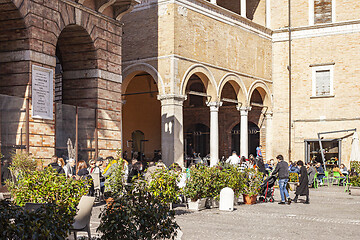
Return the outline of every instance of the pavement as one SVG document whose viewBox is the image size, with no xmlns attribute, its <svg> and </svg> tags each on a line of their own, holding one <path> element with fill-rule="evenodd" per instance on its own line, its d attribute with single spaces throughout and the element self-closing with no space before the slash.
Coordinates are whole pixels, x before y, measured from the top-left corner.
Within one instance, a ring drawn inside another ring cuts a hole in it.
<svg viewBox="0 0 360 240">
<path fill-rule="evenodd" d="M 233 212 L 224 212 L 217 209 L 208 209 L 200 211 L 191 211 L 186 209 L 185 206 L 179 206 L 175 208 L 176 214 L 176 220 L 181 228 L 177 239 L 186 240 L 209 240 L 256 239 L 339 239 L 360 239 L 360 196 L 353 196 L 344 192 L 344 187 L 334 186 L 329 187 L 322 187 L 318 189 L 310 189 L 310 204 L 308 205 L 302 203 L 305 199 L 300 197 L 298 203 L 293 203 L 290 205 L 281 205 L 277 204 L 280 198 L 279 190 L 275 188 L 275 203 L 258 203 L 254 205 L 245 205 L 241 203 L 235 206 Z M 99 236 L 96 229 L 100 222 L 98 216 L 104 205 L 94 207 L 91 223 L 92 236 Z M 85 236 L 87 235 L 79 232 L 78 236 Z M 293 199 L 294 195 L 292 191 L 290 194 Z"/>
</svg>

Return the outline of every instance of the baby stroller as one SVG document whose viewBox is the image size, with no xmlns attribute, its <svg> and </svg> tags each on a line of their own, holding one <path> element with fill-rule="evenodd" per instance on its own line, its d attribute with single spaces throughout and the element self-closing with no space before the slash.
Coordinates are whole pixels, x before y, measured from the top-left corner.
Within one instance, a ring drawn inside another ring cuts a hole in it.
<svg viewBox="0 0 360 240">
<path fill-rule="evenodd" d="M 268 202 L 274 202 L 274 200 L 273 196 L 274 192 L 273 188 L 275 184 L 276 180 L 276 177 L 274 176 L 270 176 L 265 179 L 265 181 L 261 184 L 260 189 L 260 194 L 259 201 Z"/>
</svg>

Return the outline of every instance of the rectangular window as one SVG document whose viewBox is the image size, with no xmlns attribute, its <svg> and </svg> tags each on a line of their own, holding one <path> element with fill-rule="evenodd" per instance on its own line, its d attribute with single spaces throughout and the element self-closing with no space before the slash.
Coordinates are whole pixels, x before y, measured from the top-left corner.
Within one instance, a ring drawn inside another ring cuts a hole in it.
<svg viewBox="0 0 360 240">
<path fill-rule="evenodd" d="M 335 8 L 336 0 L 309 0 L 309 23 L 310 25 L 326 23 L 330 23 L 335 22 Z"/>
<path fill-rule="evenodd" d="M 333 65 L 329 65 L 325 66 L 316 66 L 312 67 L 313 84 L 312 95 L 314 97 L 328 96 L 332 96 L 333 94 Z"/>
</svg>

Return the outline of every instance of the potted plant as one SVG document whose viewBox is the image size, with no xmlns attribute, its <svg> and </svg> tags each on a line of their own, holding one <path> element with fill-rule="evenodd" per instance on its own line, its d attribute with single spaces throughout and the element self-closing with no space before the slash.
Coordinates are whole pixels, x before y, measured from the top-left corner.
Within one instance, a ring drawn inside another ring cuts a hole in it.
<svg viewBox="0 0 360 240">
<path fill-rule="evenodd" d="M 244 173 L 244 177 L 242 187 L 242 191 L 244 203 L 249 205 L 254 204 L 256 203 L 256 199 L 258 194 L 260 190 L 260 188 L 263 178 L 263 173 L 256 171 L 258 170 L 252 169 L 246 169 Z"/>
<path fill-rule="evenodd" d="M 353 176 L 355 177 L 351 177 L 349 178 L 350 184 L 351 182 L 349 194 L 357 196 L 360 196 L 360 176 Z"/>
<path fill-rule="evenodd" d="M 295 191 L 296 189 L 296 187 L 299 182 L 299 177 L 298 173 L 290 173 L 289 176 L 289 182 L 290 190 L 291 190 Z"/>
<path fill-rule="evenodd" d="M 187 181 L 187 183 L 184 190 L 186 197 L 189 199 L 187 204 L 189 209 L 194 210 L 200 210 L 205 209 L 207 193 L 209 192 L 208 189 L 209 184 L 207 182 L 209 178 L 207 176 L 209 172 L 208 171 L 205 166 L 199 165 L 195 166 L 190 169 L 190 176 Z"/>
<path fill-rule="evenodd" d="M 179 182 L 180 174 L 174 170 L 162 169 L 158 169 L 151 175 L 152 179 L 148 184 L 149 191 L 164 204 L 170 204 L 170 209 L 172 204 L 178 202 L 180 193 L 180 189 L 177 184 Z"/>
</svg>

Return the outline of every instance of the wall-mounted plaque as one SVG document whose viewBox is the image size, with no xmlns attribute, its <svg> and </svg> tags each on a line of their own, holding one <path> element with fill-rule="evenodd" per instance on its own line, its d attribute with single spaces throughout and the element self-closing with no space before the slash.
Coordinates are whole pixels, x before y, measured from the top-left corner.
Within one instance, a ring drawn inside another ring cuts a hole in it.
<svg viewBox="0 0 360 240">
<path fill-rule="evenodd" d="M 33 65 L 32 68 L 32 117 L 35 118 L 53 120 L 53 70 L 51 69 Z"/>
</svg>

